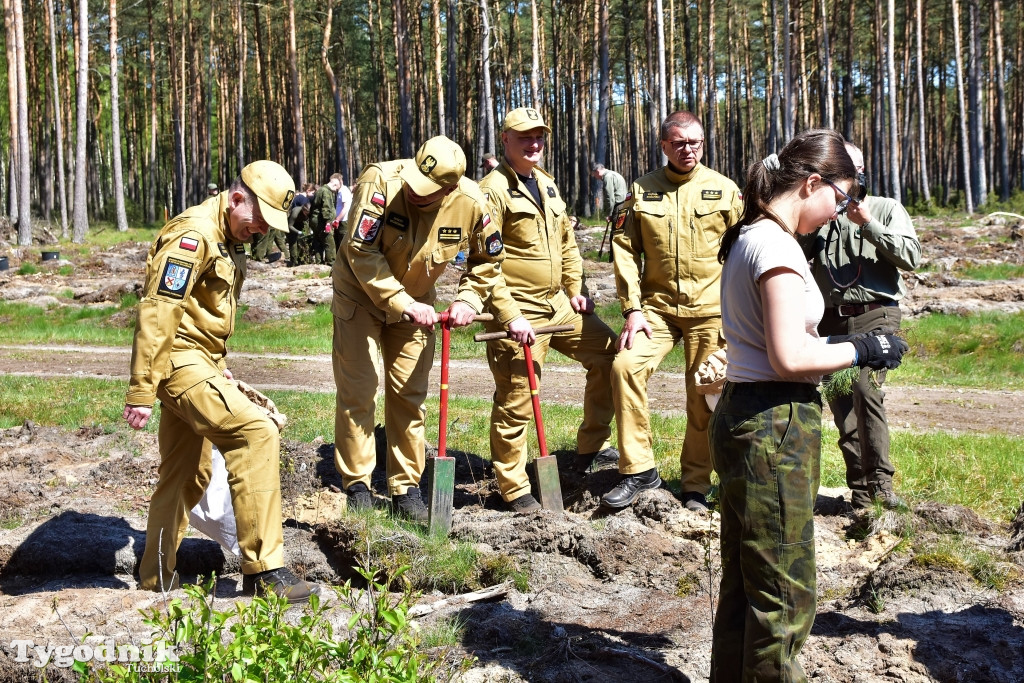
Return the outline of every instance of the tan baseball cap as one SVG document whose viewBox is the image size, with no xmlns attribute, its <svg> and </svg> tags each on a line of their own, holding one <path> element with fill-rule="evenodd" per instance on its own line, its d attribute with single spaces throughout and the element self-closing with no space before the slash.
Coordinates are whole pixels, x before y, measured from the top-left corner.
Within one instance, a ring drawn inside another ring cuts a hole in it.
<svg viewBox="0 0 1024 683">
<path fill-rule="evenodd" d="M 260 160 L 249 164 L 242 169 L 241 178 L 244 183 L 257 197 L 261 213 L 265 221 L 273 228 L 288 233 L 288 211 L 295 193 L 294 181 L 285 168 L 274 162 L 267 160 Z"/>
<path fill-rule="evenodd" d="M 550 133 L 550 129 L 545 123 L 541 115 L 536 109 L 528 107 L 520 107 L 509 112 L 504 120 L 503 131 L 511 130 L 522 131 L 532 130 L 537 128 L 541 128 Z"/>
<path fill-rule="evenodd" d="M 418 150 L 413 163 L 407 163 L 400 169 L 400 176 L 415 194 L 424 197 L 456 185 L 464 174 L 466 169 L 466 157 L 460 146 L 445 136 L 436 136 L 425 142 Z"/>
</svg>

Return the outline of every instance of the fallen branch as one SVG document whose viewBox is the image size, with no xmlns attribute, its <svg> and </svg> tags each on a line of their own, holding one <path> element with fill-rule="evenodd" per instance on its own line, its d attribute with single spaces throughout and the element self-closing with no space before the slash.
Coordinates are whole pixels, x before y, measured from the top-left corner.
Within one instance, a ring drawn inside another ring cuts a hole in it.
<svg viewBox="0 0 1024 683">
<path fill-rule="evenodd" d="M 408 616 L 415 617 L 429 614 L 443 607 L 471 603 L 505 596 L 513 584 L 512 580 L 506 582 L 476 591 L 439 600 L 426 604 L 418 604 L 409 609 Z"/>
<path fill-rule="evenodd" d="M 1001 211 L 998 211 L 987 214 L 986 218 L 990 218 L 996 216 L 1007 216 L 1015 218 L 1019 220 L 1024 221 L 1024 216 L 1014 213 Z"/>
<path fill-rule="evenodd" d="M 619 648 L 603 647 L 594 651 L 594 654 L 601 657 L 625 657 L 654 668 L 661 673 L 668 676 L 670 680 L 677 681 L 681 683 L 690 683 L 690 678 L 675 668 L 661 663 L 631 651 Z"/>
</svg>

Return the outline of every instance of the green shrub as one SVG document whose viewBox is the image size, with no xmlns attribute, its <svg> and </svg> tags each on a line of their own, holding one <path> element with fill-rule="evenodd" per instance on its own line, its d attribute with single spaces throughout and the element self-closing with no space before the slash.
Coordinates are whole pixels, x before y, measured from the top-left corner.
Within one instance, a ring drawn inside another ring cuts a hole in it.
<svg viewBox="0 0 1024 683">
<path fill-rule="evenodd" d="M 432 660 L 419 651 L 420 641 L 406 616 L 414 596 L 409 588 L 396 595 L 386 592 L 384 584 L 374 581 L 374 572 L 359 569 L 368 586 L 364 591 L 353 588 L 350 582 L 335 588 L 338 604 L 327 608 L 315 595 L 297 619 L 289 613 L 287 600 L 272 595 L 236 602 L 232 610 L 219 611 L 213 608 L 215 577 L 200 585 L 184 586 L 187 598 L 170 600 L 165 613 L 153 608 L 144 620 L 153 630 L 152 639 L 173 645 L 178 661 L 165 663 L 175 669 L 173 677 L 182 681 L 326 681 L 347 683 L 436 681 L 468 666 L 467 660 L 451 663 L 446 656 Z M 77 661 L 74 667 L 82 682 L 129 683 L 167 678 L 167 674 L 146 674 L 115 662 L 104 668 Z M 348 611 L 347 632 L 336 634 L 330 618 L 339 608 Z M 409 567 L 402 567 L 387 580 L 393 585 L 402 583 L 402 575 Z"/>
</svg>

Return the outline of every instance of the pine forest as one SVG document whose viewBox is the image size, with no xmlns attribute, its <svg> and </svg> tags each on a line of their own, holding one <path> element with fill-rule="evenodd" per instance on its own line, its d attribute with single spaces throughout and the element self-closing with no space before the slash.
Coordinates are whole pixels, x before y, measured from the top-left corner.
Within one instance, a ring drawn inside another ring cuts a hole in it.
<svg viewBox="0 0 1024 683">
<path fill-rule="evenodd" d="M 474 178 L 483 152 L 500 153 L 500 123 L 510 108 L 536 106 L 552 129 L 544 162 L 578 215 L 592 214 L 598 190 L 588 171 L 599 162 L 633 179 L 661 165 L 660 120 L 679 108 L 694 111 L 706 127 L 705 163 L 743 184 L 745 169 L 807 127 L 833 127 L 865 150 L 871 192 L 893 197 L 912 207 L 946 207 L 969 214 L 1024 189 L 1024 15 L 1021 4 L 994 0 L 463 0 L 227 0 L 223 3 L 186 0 L 4 0 L 4 99 L 0 105 L 0 212 L 18 227 L 19 244 L 29 244 L 32 221 L 43 221 L 55 233 L 81 241 L 93 222 L 114 222 L 119 228 L 164 220 L 203 198 L 208 182 L 226 185 L 251 159 L 270 158 L 288 167 L 297 183 L 321 183 L 338 170 L 352 184 L 364 163 L 412 156 L 420 142 L 442 133 L 463 145 Z"/>
</svg>

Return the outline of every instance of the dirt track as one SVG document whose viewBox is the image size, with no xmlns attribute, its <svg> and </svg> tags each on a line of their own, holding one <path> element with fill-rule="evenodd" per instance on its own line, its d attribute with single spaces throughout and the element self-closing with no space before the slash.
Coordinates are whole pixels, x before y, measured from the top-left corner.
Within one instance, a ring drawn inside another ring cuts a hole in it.
<svg viewBox="0 0 1024 683">
<path fill-rule="evenodd" d="M 887 388 L 886 404 L 889 419 L 894 428 L 919 431 L 950 430 L 979 433 L 996 432 L 1024 436 L 1024 421 L 1017 419 L 1024 400 L 1024 392 L 926 387 L 904 387 L 891 383 Z M 126 381 L 131 350 L 72 346 L 9 346 L 0 346 L 0 373 L 15 375 L 96 377 Z M 236 376 L 265 391 L 284 390 L 334 392 L 330 356 L 301 356 L 234 353 L 229 356 L 231 370 Z M 573 404 L 581 402 L 585 377 L 582 367 L 577 364 L 563 365 L 547 364 L 541 394 L 545 401 Z M 452 391 L 454 396 L 488 398 L 493 394 L 493 382 L 485 361 L 462 360 L 452 362 Z M 650 405 L 667 414 L 685 414 L 685 395 L 682 374 L 657 372 L 652 377 L 649 388 Z M 439 364 L 435 362 L 430 386 L 437 387 L 439 380 Z M 890 375 L 898 380 L 898 370 Z"/>
</svg>

